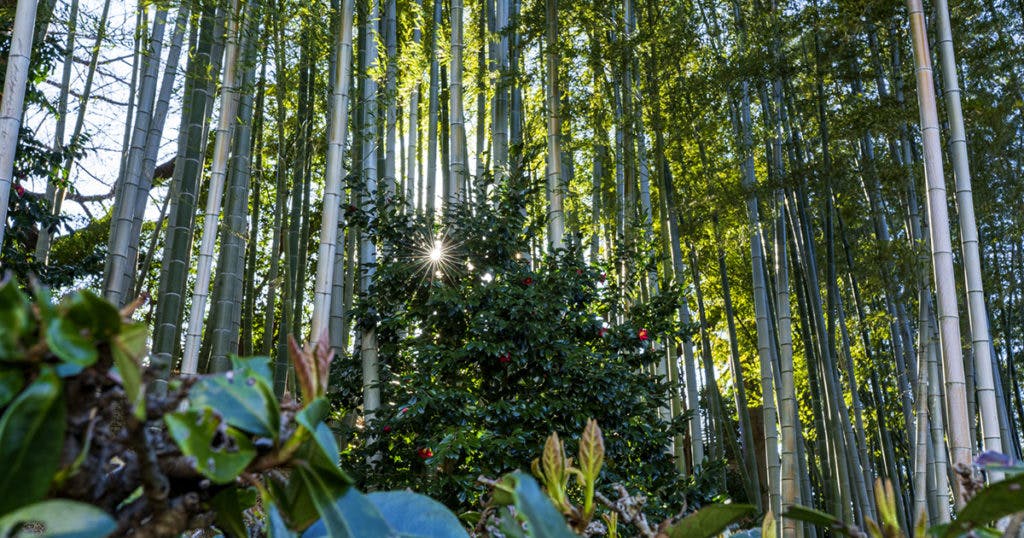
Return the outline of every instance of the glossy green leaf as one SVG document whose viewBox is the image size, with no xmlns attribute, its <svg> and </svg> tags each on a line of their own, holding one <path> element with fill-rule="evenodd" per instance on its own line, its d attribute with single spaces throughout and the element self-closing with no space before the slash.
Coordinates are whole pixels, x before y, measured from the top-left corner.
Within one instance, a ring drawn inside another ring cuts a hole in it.
<svg viewBox="0 0 1024 538">
<path fill-rule="evenodd" d="M 351 479 L 338 467 L 338 458 L 339 450 L 333 433 L 323 420 L 328 414 L 330 407 L 325 398 L 318 398 L 302 409 L 296 416 L 296 420 L 303 428 L 311 433 L 308 440 L 304 443 L 296 453 L 295 458 L 306 462 L 312 467 L 333 475 L 346 483 L 352 483 Z"/>
<path fill-rule="evenodd" d="M 66 317 L 79 326 L 88 328 L 96 339 L 105 340 L 121 331 L 121 314 L 111 303 L 88 290 L 83 290 L 72 295 L 65 306 L 66 310 Z"/>
<path fill-rule="evenodd" d="M 0 408 L 6 406 L 18 393 L 24 387 L 24 375 L 21 369 L 17 368 L 0 367 Z"/>
<path fill-rule="evenodd" d="M 0 361 L 24 360 L 19 342 L 22 336 L 30 332 L 34 325 L 27 297 L 21 291 L 12 277 L 0 283 L 0 325 L 3 329 L 0 333 Z"/>
<path fill-rule="evenodd" d="M 190 392 L 191 405 L 195 409 L 206 407 L 214 409 L 223 416 L 226 422 L 230 425 L 253 434 L 278 439 L 280 414 L 277 400 L 268 384 L 264 381 L 259 373 L 249 368 L 243 368 L 205 378 L 196 384 Z"/>
<path fill-rule="evenodd" d="M 563 516 L 555 507 L 550 500 L 543 492 L 535 479 L 530 475 L 520 472 L 516 472 L 506 475 L 501 481 L 510 491 L 511 500 L 519 514 L 526 519 L 529 535 L 538 538 L 571 538 L 575 536 L 569 529 Z"/>
<path fill-rule="evenodd" d="M 824 530 L 830 530 L 839 534 L 848 535 L 847 528 L 845 524 L 838 518 L 827 513 L 814 509 L 803 506 L 796 505 L 790 507 L 787 511 L 782 514 L 783 517 L 817 525 Z"/>
<path fill-rule="evenodd" d="M 0 460 L 4 468 L 0 475 L 0 514 L 42 499 L 48 491 L 52 479 L 59 465 L 64 436 L 66 412 L 61 381 L 51 368 L 43 368 L 37 378 L 9 405 L 0 421 Z"/>
<path fill-rule="evenodd" d="M 193 410 L 165 415 L 164 419 L 170 434 L 184 455 L 194 460 L 196 469 L 215 483 L 223 484 L 234 480 L 254 458 L 256 453 L 251 441 L 244 435 L 236 430 L 225 426 L 221 418 L 207 407 L 202 413 Z"/>
<path fill-rule="evenodd" d="M 34 536 L 45 536 L 49 538 L 102 538 L 111 534 L 116 528 L 116 523 L 110 515 L 91 505 L 63 499 L 53 499 L 26 506 L 0 517 L 0 536 L 7 538 L 18 538 Z M 27 524 L 33 525 L 33 532 L 25 532 L 20 529 Z"/>
<path fill-rule="evenodd" d="M 263 506 L 267 506 L 267 534 L 269 538 L 294 538 L 298 534 L 288 528 L 280 512 L 275 504 L 271 503 L 268 505 L 266 499 Z"/>
<path fill-rule="evenodd" d="M 724 530 L 729 525 L 756 512 L 756 506 L 744 504 L 714 504 L 702 508 L 695 513 L 689 515 L 678 522 L 668 530 L 669 538 L 708 538 L 716 536 Z"/>
<path fill-rule="evenodd" d="M 299 481 L 308 492 L 320 516 L 319 520 L 303 533 L 303 538 L 317 538 L 321 537 L 340 538 L 380 538 L 397 537 L 398 533 L 392 528 L 373 504 L 355 488 L 349 487 L 341 494 L 325 475 L 307 467 L 301 466 L 294 469 L 293 478 Z"/>
<path fill-rule="evenodd" d="M 272 386 L 273 376 L 271 363 L 271 359 L 265 356 L 241 357 L 231 354 L 230 359 L 232 370 L 239 370 L 244 368 L 248 368 L 258 375 L 268 386 Z"/>
<path fill-rule="evenodd" d="M 125 326 L 121 333 L 115 336 L 111 343 L 111 350 L 115 364 L 119 372 L 126 395 L 132 407 L 133 413 L 139 420 L 144 420 L 146 412 L 145 405 L 145 387 L 142 381 L 140 361 L 145 355 L 148 331 L 145 324 L 138 323 Z"/>
<path fill-rule="evenodd" d="M 389 491 L 387 492 L 373 492 L 366 495 L 393 529 L 401 533 L 412 534 L 426 538 L 468 538 L 468 534 L 462 526 L 458 518 L 447 507 L 435 500 L 423 495 L 408 491 Z"/>
<path fill-rule="evenodd" d="M 244 519 L 243 512 L 256 504 L 256 490 L 249 488 L 243 489 L 236 487 L 230 487 L 221 491 L 211 499 L 210 503 L 216 514 L 215 525 L 228 536 L 239 537 L 248 537 L 248 532 Z"/>
<path fill-rule="evenodd" d="M 49 348 L 57 357 L 66 362 L 81 367 L 88 367 L 95 363 L 98 358 L 98 353 L 94 339 L 84 327 L 65 317 L 56 317 L 51 320 L 46 331 L 46 341 Z"/>
<path fill-rule="evenodd" d="M 1024 475 L 1018 475 L 989 485 L 978 492 L 959 512 L 955 521 L 945 528 L 941 534 L 945 538 L 960 536 L 1001 518 L 1024 510 Z"/>
</svg>

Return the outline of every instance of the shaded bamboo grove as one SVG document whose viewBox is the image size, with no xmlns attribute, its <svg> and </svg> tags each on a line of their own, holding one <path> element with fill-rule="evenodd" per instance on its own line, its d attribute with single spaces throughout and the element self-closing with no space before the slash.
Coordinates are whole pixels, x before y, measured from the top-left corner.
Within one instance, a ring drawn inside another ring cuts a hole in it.
<svg viewBox="0 0 1024 538">
<path fill-rule="evenodd" d="M 608 278 L 629 301 L 682 289 L 677 321 L 694 329 L 690 340 L 663 342 L 656 372 L 672 383 L 665 418 L 691 412 L 686 432 L 672 446 L 680 473 L 700 473 L 710 460 L 727 462 L 715 479 L 777 514 L 794 504 L 813 505 L 862 525 L 874 512 L 871 486 L 877 476 L 893 479 L 905 528 L 922 512 L 941 523 L 962 500 L 949 470 L 988 449 L 1019 457 L 1024 421 L 1022 228 L 1024 4 L 1012 0 L 854 1 L 628 0 L 340 0 L 292 1 L 182 0 L 139 9 L 130 74 L 123 92 L 124 142 L 110 197 L 84 198 L 83 158 L 68 157 L 43 178 L 15 177 L 15 152 L 33 46 L 48 32 L 62 41 L 52 111 L 54 149 L 80 141 L 94 94 L 93 78 L 114 52 L 106 28 L 110 4 L 20 0 L 4 21 L 8 50 L 0 124 L 0 242 L 11 197 L 38 190 L 55 216 L 70 211 L 109 216 L 107 255 L 100 286 L 108 299 L 123 306 L 143 291 L 151 292 L 152 364 L 158 374 L 225 370 L 232 353 L 284 356 L 289 333 L 313 340 L 326 330 L 337 354 L 361 357 L 364 415 L 372 415 L 383 399 L 375 322 L 351 316 L 357 297 L 374 293 L 373 274 L 380 255 L 373 231 L 379 208 L 401 198 L 400 211 L 420 213 L 441 224 L 447 211 L 474 211 L 494 187 L 521 175 L 534 187 L 521 210 L 538 232 L 527 260 L 578 246 L 589 262 L 610 263 Z M 61 231 L 43 228 L 30 252 L 43 267 Z M 276 362 L 275 387 L 280 394 L 293 383 L 284 360 Z M 795 537 L 805 530 L 788 519 L 778 533 Z M 84 65 L 85 79 L 70 80 L 73 62 Z M 169 150 L 171 167 L 157 166 Z"/>
</svg>

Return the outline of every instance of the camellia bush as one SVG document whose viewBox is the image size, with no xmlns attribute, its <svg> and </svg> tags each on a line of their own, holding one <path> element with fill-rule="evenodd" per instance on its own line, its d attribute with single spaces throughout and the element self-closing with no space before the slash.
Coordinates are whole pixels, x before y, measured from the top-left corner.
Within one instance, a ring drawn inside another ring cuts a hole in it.
<svg viewBox="0 0 1024 538">
<path fill-rule="evenodd" d="M 439 232 L 418 218 L 385 208 L 377 225 L 380 256 L 370 295 L 358 307 L 354 322 L 375 324 L 380 353 L 382 406 L 372 420 L 343 432 L 345 465 L 366 488 L 410 488 L 427 493 L 459 511 L 474 510 L 485 488 L 476 481 L 480 475 L 496 476 L 520 468 L 533 459 L 553 431 L 581 431 L 589 417 L 598 420 L 606 434 L 605 484 L 618 483 L 648 498 L 653 511 L 666 514 L 688 493 L 700 502 L 717 492 L 691 488 L 680 477 L 671 452 L 673 437 L 684 430 L 685 415 L 671 423 L 663 413 L 672 389 L 654 366 L 664 359 L 663 343 L 685 336 L 674 318 L 679 290 L 669 288 L 646 301 L 613 286 L 613 268 L 587 265 L 578 249 L 572 247 L 542 259 L 529 260 L 529 231 L 521 210 L 522 196 L 505 185 L 473 206 L 450 211 Z M 362 400 L 359 355 L 340 361 L 331 397 L 338 408 L 356 411 Z"/>
</svg>

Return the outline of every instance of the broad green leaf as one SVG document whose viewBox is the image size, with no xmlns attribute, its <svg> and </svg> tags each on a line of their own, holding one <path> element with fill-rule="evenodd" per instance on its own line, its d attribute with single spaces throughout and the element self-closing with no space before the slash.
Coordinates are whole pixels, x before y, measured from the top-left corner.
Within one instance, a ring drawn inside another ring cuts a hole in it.
<svg viewBox="0 0 1024 538">
<path fill-rule="evenodd" d="M 329 413 L 330 407 L 325 398 L 318 398 L 309 404 L 296 414 L 296 421 L 305 429 L 311 433 L 310 437 L 296 453 L 296 459 L 303 460 L 313 467 L 332 474 L 347 483 L 353 482 L 338 466 L 338 458 L 339 450 L 333 433 L 323 421 Z"/>
<path fill-rule="evenodd" d="M 95 363 L 98 358 L 98 353 L 94 339 L 86 328 L 67 317 L 54 317 L 46 328 L 46 341 L 49 348 L 57 357 L 66 362 L 81 367 L 88 367 Z"/>
<path fill-rule="evenodd" d="M 253 434 L 278 439 L 280 414 L 277 400 L 270 387 L 258 373 L 248 368 L 242 368 L 205 378 L 196 384 L 189 393 L 193 410 L 207 407 L 214 409 L 223 416 L 226 422 L 230 425 Z"/>
<path fill-rule="evenodd" d="M 22 336 L 30 332 L 34 324 L 27 297 L 21 292 L 13 278 L 8 278 L 0 284 L 0 325 L 3 329 L 0 333 L 0 361 L 24 360 L 19 342 Z"/>
<path fill-rule="evenodd" d="M 231 354 L 230 358 L 232 370 L 239 370 L 245 368 L 249 368 L 260 377 L 270 386 L 272 386 L 273 376 L 270 358 L 265 356 L 243 357 L 239 357 Z"/>
<path fill-rule="evenodd" d="M 845 524 L 838 518 L 827 513 L 814 509 L 803 506 L 795 505 L 782 514 L 782 517 L 810 523 L 818 526 L 824 530 L 830 530 L 839 534 L 848 535 L 847 528 Z"/>
<path fill-rule="evenodd" d="M 21 369 L 4 367 L 0 366 L 0 408 L 2 408 L 13 399 L 24 386 L 24 375 Z"/>
<path fill-rule="evenodd" d="M 959 512 L 955 521 L 945 528 L 941 535 L 945 538 L 949 538 L 962 535 L 986 525 L 1005 516 L 1024 511 L 1024 475 L 1018 475 L 990 485 L 980 490 Z"/>
<path fill-rule="evenodd" d="M 276 505 L 272 503 L 268 505 L 266 499 L 263 506 L 267 506 L 267 529 L 269 538 L 294 538 L 298 534 L 289 529 L 285 523 Z"/>
<path fill-rule="evenodd" d="M 250 440 L 240 432 L 224 425 L 221 418 L 208 408 L 201 413 L 193 410 L 165 415 L 164 419 L 170 434 L 184 455 L 193 459 L 197 470 L 215 483 L 224 484 L 235 479 L 255 457 L 256 452 Z"/>
<path fill-rule="evenodd" d="M 503 478 L 502 483 L 510 487 L 512 500 L 517 512 L 527 520 L 528 535 L 538 538 L 571 538 L 575 536 L 569 529 L 562 514 L 555 507 L 550 500 L 542 491 L 535 479 L 529 475 L 518 471 L 507 475 Z"/>
<path fill-rule="evenodd" d="M 145 405 L 145 387 L 142 381 L 140 365 L 140 359 L 145 356 L 148 331 L 145 324 L 139 323 L 125 326 L 121 333 L 115 336 L 111 343 L 111 351 L 125 390 L 126 395 L 132 407 L 133 413 L 139 420 L 144 420 L 146 412 Z"/>
<path fill-rule="evenodd" d="M 729 525 L 756 512 L 756 507 L 744 504 L 717 504 L 704 507 L 679 521 L 668 530 L 669 538 L 709 538 L 718 535 Z"/>
<path fill-rule="evenodd" d="M 247 537 L 248 533 L 242 513 L 256 504 L 256 490 L 249 488 L 243 489 L 236 487 L 230 487 L 223 490 L 212 498 L 210 503 L 216 514 L 215 525 L 228 536 Z"/>
<path fill-rule="evenodd" d="M 306 485 L 293 477 L 294 473 L 289 477 L 280 476 L 271 474 L 267 483 L 269 492 L 283 519 L 287 522 L 289 527 L 295 529 L 305 529 L 318 520 L 319 516 Z M 343 488 L 343 484 L 338 484 L 339 489 Z"/>
<path fill-rule="evenodd" d="M 22 507 L 0 518 L 0 536 L 7 538 L 18 538 L 36 536 L 45 536 L 49 538 L 102 538 L 111 534 L 116 528 L 116 523 L 112 517 L 105 512 L 91 505 L 79 502 L 61 499 L 53 499 Z M 33 532 L 24 532 L 22 527 L 30 523 L 34 528 Z M 42 532 L 35 532 L 35 528 Z"/>
<path fill-rule="evenodd" d="M 36 380 L 32 383 L 10 404 L 0 421 L 0 460 L 4 468 L 0 475 L 0 514 L 39 500 L 45 496 L 59 465 L 64 436 L 66 411 L 61 381 L 51 368 L 43 368 Z"/>
<path fill-rule="evenodd" d="M 426 538 L 468 538 L 468 535 L 456 516 L 446 507 L 437 501 L 426 496 L 408 491 L 390 491 L 386 492 L 374 492 L 366 495 L 393 529 L 401 533 L 413 534 Z"/>
<path fill-rule="evenodd" d="M 338 490 L 338 483 L 329 476 L 301 464 L 293 472 L 293 480 L 297 480 L 308 493 L 320 516 L 319 520 L 303 533 L 303 538 L 329 537 L 334 538 L 363 537 L 386 538 L 398 535 L 369 500 L 353 487 L 347 487 L 343 492 Z"/>
<path fill-rule="evenodd" d="M 89 328 L 95 338 L 105 340 L 121 331 L 121 316 L 116 307 L 106 300 L 87 290 L 83 290 L 74 294 L 68 301 L 66 308 L 66 317 L 79 326 Z"/>
</svg>

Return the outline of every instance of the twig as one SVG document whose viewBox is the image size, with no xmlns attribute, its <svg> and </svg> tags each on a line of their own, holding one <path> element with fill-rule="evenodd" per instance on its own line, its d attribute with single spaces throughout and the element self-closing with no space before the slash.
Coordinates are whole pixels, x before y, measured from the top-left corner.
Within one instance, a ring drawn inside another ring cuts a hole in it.
<svg viewBox="0 0 1024 538">
<path fill-rule="evenodd" d="M 633 524 L 645 538 L 655 538 L 657 535 L 650 527 L 644 514 L 640 511 L 640 507 L 643 503 L 643 498 L 635 498 L 629 495 L 628 491 L 620 484 L 613 485 L 620 497 L 618 501 L 614 502 L 605 497 L 602 493 L 595 491 L 595 498 L 603 505 L 617 513 L 618 513 L 623 522 Z"/>
</svg>

